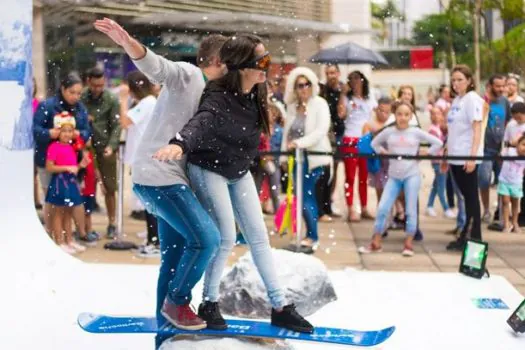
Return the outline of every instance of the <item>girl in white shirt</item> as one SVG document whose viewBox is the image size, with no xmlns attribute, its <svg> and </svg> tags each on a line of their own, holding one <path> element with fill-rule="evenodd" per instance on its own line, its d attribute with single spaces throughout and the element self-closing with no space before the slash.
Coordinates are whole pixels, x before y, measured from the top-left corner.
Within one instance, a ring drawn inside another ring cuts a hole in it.
<svg viewBox="0 0 525 350">
<path fill-rule="evenodd" d="M 403 85 L 399 87 L 397 96 L 397 100 L 411 105 L 414 111 L 416 110 L 415 91 L 412 85 Z M 411 126 L 416 126 L 421 127 L 419 120 L 415 112 L 413 112 L 410 119 L 409 124 Z M 387 125 L 395 123 L 396 119 L 394 113 L 392 113 L 387 121 Z"/>
<path fill-rule="evenodd" d="M 157 100 L 154 94 L 153 85 L 143 73 L 139 71 L 135 71 L 128 74 L 127 81 L 128 89 L 125 85 L 121 86 L 120 93 L 120 126 L 127 131 L 126 142 L 126 146 L 124 154 L 124 163 L 133 168 L 133 164 L 137 148 L 146 128 L 152 117 L 154 108 Z M 147 244 L 140 248 L 139 255 L 143 257 L 151 257 L 160 256 L 159 243 L 157 229 L 157 219 L 152 215 L 146 211 L 147 235 Z M 130 96 L 134 102 L 134 106 L 128 110 L 128 100 Z"/>
<path fill-rule="evenodd" d="M 338 116 L 345 121 L 345 130 L 342 145 L 340 148 L 343 154 L 358 154 L 357 144 L 363 135 L 362 131 L 365 124 L 372 118 L 372 114 L 377 105 L 375 99 L 370 95 L 369 82 L 362 72 L 358 71 L 354 71 L 348 75 L 348 84 L 344 85 L 338 105 Z M 349 221 L 358 221 L 362 218 L 369 219 L 373 219 L 367 209 L 367 179 L 368 175 L 366 158 L 344 158 L 344 162 L 346 175 L 345 188 L 345 195 L 349 213 Z M 355 174 L 357 169 L 359 169 L 359 192 L 361 209 L 361 218 L 353 207 Z"/>
</svg>

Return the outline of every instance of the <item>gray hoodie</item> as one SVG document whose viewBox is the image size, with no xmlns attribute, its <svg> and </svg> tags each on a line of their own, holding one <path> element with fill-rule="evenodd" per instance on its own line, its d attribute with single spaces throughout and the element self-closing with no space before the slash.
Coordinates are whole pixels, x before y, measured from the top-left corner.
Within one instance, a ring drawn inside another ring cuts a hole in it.
<svg viewBox="0 0 525 350">
<path fill-rule="evenodd" d="M 135 65 L 153 82 L 163 85 L 150 121 L 137 148 L 133 165 L 132 179 L 134 183 L 149 186 L 164 186 L 178 184 L 189 184 L 186 172 L 186 155 L 179 161 L 161 162 L 152 158 L 153 154 L 162 147 L 168 145 L 170 140 L 181 130 L 194 115 L 198 109 L 199 101 L 205 86 L 204 74 L 197 66 L 184 62 L 171 62 L 147 49 L 146 57 L 134 61 Z"/>
<path fill-rule="evenodd" d="M 394 125 L 386 128 L 373 138 L 372 142 L 372 146 L 378 154 L 385 143 L 388 154 L 411 155 L 417 155 L 421 143 L 426 142 L 430 143 L 431 147 L 427 153 L 435 155 L 443 145 L 442 141 L 438 138 L 424 131 L 417 127 L 412 127 L 402 130 L 397 129 Z M 393 178 L 400 179 L 405 179 L 411 176 L 419 175 L 419 168 L 417 160 L 399 159 L 389 159 L 389 170 L 388 175 Z"/>
</svg>

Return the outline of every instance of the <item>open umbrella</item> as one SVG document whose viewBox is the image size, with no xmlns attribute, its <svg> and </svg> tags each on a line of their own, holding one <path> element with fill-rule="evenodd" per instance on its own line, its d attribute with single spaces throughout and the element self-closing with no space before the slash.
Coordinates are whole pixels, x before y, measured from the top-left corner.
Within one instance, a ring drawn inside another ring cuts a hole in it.
<svg viewBox="0 0 525 350">
<path fill-rule="evenodd" d="M 363 47 L 357 44 L 350 42 L 331 48 L 322 50 L 310 58 L 310 62 L 316 63 L 349 64 L 360 64 L 383 65 L 389 65 L 388 61 L 386 60 L 384 56 L 372 50 Z"/>
</svg>

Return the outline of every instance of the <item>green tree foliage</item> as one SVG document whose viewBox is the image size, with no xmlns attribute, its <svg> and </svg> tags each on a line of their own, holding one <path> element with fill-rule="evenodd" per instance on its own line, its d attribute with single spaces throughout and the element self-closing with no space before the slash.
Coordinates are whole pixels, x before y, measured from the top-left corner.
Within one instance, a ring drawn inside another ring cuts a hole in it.
<svg viewBox="0 0 525 350">
<path fill-rule="evenodd" d="M 419 21 L 415 22 L 413 30 L 413 44 L 420 46 L 431 46 L 434 48 L 436 63 L 441 60 L 445 52 L 450 65 L 452 57 L 455 53 L 462 54 L 471 51 L 473 42 L 473 29 L 471 21 L 463 12 L 450 15 L 446 13 L 429 15 Z"/>
</svg>

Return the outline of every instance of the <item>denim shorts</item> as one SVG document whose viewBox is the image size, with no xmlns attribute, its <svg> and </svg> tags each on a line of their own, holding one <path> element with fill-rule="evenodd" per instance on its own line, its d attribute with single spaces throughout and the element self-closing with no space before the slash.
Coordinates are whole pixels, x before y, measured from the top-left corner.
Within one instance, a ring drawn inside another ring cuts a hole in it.
<svg viewBox="0 0 525 350">
<path fill-rule="evenodd" d="M 485 160 L 479 165 L 478 172 L 478 184 L 479 188 L 484 190 L 489 188 L 491 184 L 492 175 L 493 169 L 493 161 L 491 160 Z"/>
<path fill-rule="evenodd" d="M 523 193 L 522 186 L 520 183 L 519 185 L 500 182 L 498 185 L 497 192 L 500 195 L 505 196 L 509 196 L 512 198 L 523 198 Z"/>
</svg>

